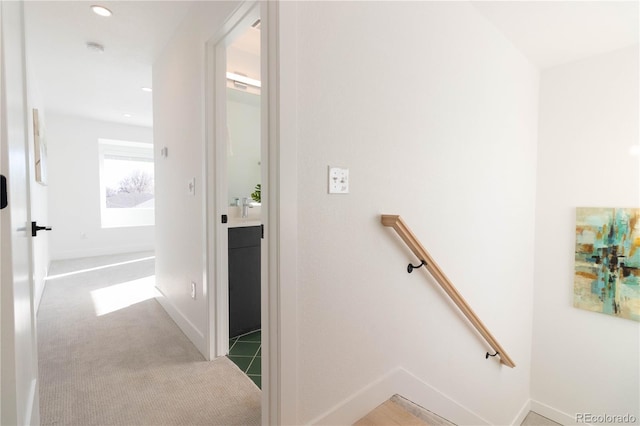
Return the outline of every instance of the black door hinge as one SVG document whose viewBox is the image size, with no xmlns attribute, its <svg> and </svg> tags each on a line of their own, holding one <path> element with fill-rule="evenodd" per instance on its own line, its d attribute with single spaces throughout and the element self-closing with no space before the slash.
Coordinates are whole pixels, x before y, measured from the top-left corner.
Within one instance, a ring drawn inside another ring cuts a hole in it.
<svg viewBox="0 0 640 426">
<path fill-rule="evenodd" d="M 8 204 L 8 199 L 7 182 L 6 178 L 4 175 L 0 175 L 0 209 L 4 209 Z"/>
</svg>

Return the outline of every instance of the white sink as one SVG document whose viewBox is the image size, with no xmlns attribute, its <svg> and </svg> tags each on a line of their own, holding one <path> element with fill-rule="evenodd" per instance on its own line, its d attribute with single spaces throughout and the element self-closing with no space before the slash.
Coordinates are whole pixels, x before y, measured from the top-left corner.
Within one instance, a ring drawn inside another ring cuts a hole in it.
<svg viewBox="0 0 640 426">
<path fill-rule="evenodd" d="M 244 218 L 241 217 L 242 207 L 238 206 L 230 206 L 228 209 L 228 226 L 231 227 L 254 226 L 258 226 L 262 224 L 261 219 L 261 206 L 252 207 L 247 209 L 248 211 L 248 217 Z"/>
</svg>

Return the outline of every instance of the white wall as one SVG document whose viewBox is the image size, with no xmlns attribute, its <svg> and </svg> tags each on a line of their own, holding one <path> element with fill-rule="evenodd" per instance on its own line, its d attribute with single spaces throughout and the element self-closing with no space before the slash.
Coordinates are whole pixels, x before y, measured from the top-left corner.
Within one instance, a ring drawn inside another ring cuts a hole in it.
<svg viewBox="0 0 640 426">
<path fill-rule="evenodd" d="M 296 137 L 281 142 L 295 144 L 297 151 L 297 247 L 297 320 L 296 359 L 284 367 L 296 386 L 298 424 L 356 414 L 342 408 L 374 388 L 379 390 L 399 368 L 408 373 L 394 376 L 411 382 L 419 393 L 435 395 L 434 411 L 454 400 L 450 419 L 460 424 L 480 423 L 511 424 L 528 409 L 531 394 L 536 408 L 557 407 L 551 414 L 598 409 L 600 393 L 588 393 L 586 382 L 594 373 L 575 366 L 593 365 L 597 355 L 614 356 L 615 346 L 593 350 L 587 330 L 610 333 L 625 353 L 614 360 L 637 365 L 637 324 L 570 308 L 573 231 L 573 207 L 583 204 L 638 205 L 638 190 L 594 194 L 570 172 L 583 162 L 609 156 L 625 171 L 615 173 L 625 181 L 638 178 L 637 158 L 628 157 L 630 125 L 637 134 L 637 120 L 615 116 L 627 124 L 612 121 L 611 110 L 637 117 L 637 104 L 599 110 L 584 100 L 616 98 L 637 94 L 637 83 L 624 83 L 638 70 L 618 71 L 612 91 L 606 91 L 616 66 L 630 63 L 613 55 L 594 67 L 562 72 L 563 68 L 546 71 L 542 89 L 540 161 L 538 166 L 538 71 L 493 27 L 467 3 L 300 2 L 281 16 L 281 31 L 297 35 L 297 49 L 282 53 L 282 74 L 299 76 L 279 81 L 282 99 L 294 99 L 295 109 L 281 125 Z M 201 290 L 204 258 L 203 192 L 188 196 L 187 183 L 193 176 L 201 186 L 204 149 L 204 45 L 237 3 L 198 3 L 154 64 L 154 116 L 157 150 L 167 146 L 170 156 L 156 163 L 156 183 L 164 189 L 157 194 L 157 282 L 167 310 L 201 351 L 206 352 L 207 306 Z M 408 276 L 404 268 L 413 258 L 392 231 L 379 225 L 380 213 L 400 213 L 518 365 L 513 370 L 500 365 L 496 359 L 484 360 L 487 347 L 422 270 Z M 603 399 L 607 409 L 617 410 L 637 397 L 637 370 L 622 378 L 624 367 L 607 365 L 615 375 L 604 388 L 615 396 Z M 334 197 L 326 193 L 328 164 L 351 168 L 351 194 Z M 593 154 L 577 150 L 601 141 L 603 132 L 614 149 Z M 565 276 L 566 290 L 559 299 L 554 277 Z M 190 299 L 190 281 L 198 283 L 198 298 Z M 535 270 L 536 330 L 532 339 Z M 603 383 L 605 371 L 595 375 Z"/>
<path fill-rule="evenodd" d="M 32 221 L 36 221 L 39 226 L 49 225 L 48 202 L 48 187 L 44 184 L 35 181 L 35 151 L 33 117 L 33 109 L 38 109 L 38 113 L 41 129 L 46 129 L 45 107 L 35 73 L 36 69 L 31 65 L 28 39 L 27 39 L 26 52 L 27 94 L 27 112 L 29 144 L 31 212 Z M 50 262 L 49 243 L 49 232 L 39 231 L 36 238 L 32 238 L 33 270 L 35 304 L 37 310 L 44 290 L 45 280 Z M 25 33 L 27 38 L 29 32 L 28 19 L 25 23 Z"/>
<path fill-rule="evenodd" d="M 640 157 L 630 155 L 630 148 L 639 143 L 639 85 L 638 46 L 546 70 L 541 74 L 540 93 L 540 132 L 538 156 L 538 184 L 536 228 L 535 299 L 532 367 L 532 399 L 553 408 L 544 413 L 566 424 L 575 422 L 575 413 L 611 414 L 633 414 L 640 422 L 640 350 L 640 323 L 573 308 L 573 283 L 575 240 L 575 207 L 638 207 L 640 203 Z"/>
<path fill-rule="evenodd" d="M 424 394 L 432 386 L 475 415 L 473 422 L 508 424 L 517 418 L 529 399 L 532 316 L 538 73 L 527 60 L 468 3 L 410 2 L 300 2 L 296 19 L 280 22 L 283 27 L 297 26 L 298 46 L 294 63 L 299 80 L 281 80 L 282 93 L 297 93 L 297 122 L 282 123 L 287 128 L 297 128 L 298 168 L 298 305 L 299 319 L 298 418 L 300 423 L 331 418 L 331 411 L 358 392 L 366 393 L 375 380 L 401 366 L 423 382 Z M 516 362 L 515 370 L 500 365 L 496 359 L 485 360 L 486 346 L 447 298 L 421 270 L 408 276 L 405 265 L 415 259 L 392 231 L 380 225 L 380 213 L 401 214 L 488 327 Z M 349 167 L 352 185 L 348 195 L 327 195 L 327 165 Z M 460 411 L 449 418 L 460 424 L 471 423 Z M 438 411 L 438 400 L 426 407 Z"/>
<path fill-rule="evenodd" d="M 261 183 L 261 146 L 260 129 L 261 125 L 260 110 L 260 95 L 245 92 L 233 89 L 227 89 L 227 118 L 230 143 L 229 142 L 230 153 L 228 157 L 228 196 L 230 201 L 236 198 L 250 197 L 257 184 Z"/>
<path fill-rule="evenodd" d="M 49 224 L 54 229 L 50 234 L 50 254 L 52 259 L 59 259 L 102 255 L 154 249 L 154 226 L 115 228 L 101 228 L 98 138 L 153 143 L 153 136 L 151 128 L 98 121 L 89 119 L 47 112 L 46 135 L 48 147 L 49 199 Z"/>
<path fill-rule="evenodd" d="M 204 202 L 202 189 L 205 134 L 204 130 L 205 62 L 205 44 L 219 29 L 238 4 L 237 2 L 197 2 L 154 63 L 153 69 L 154 105 L 154 126 L 156 153 L 156 187 L 160 188 L 156 194 L 156 285 L 165 297 L 160 300 L 171 316 L 204 355 L 208 352 L 206 335 L 208 318 L 207 303 L 202 286 L 203 277 L 206 261 L 203 257 L 203 250 L 206 233 L 203 217 Z M 193 197 L 188 191 L 188 181 L 193 178 L 196 182 L 196 193 Z M 197 296 L 195 300 L 190 297 L 192 280 L 197 285 Z M 168 147 L 168 157 L 160 159 L 159 150 Z"/>
</svg>

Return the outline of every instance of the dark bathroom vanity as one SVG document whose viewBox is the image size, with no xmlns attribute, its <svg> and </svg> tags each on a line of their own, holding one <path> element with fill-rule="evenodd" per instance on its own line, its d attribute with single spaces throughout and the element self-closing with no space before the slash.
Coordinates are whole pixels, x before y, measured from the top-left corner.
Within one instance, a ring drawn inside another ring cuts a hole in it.
<svg viewBox="0 0 640 426">
<path fill-rule="evenodd" d="M 262 230 L 261 226 L 246 226 L 244 227 L 229 227 L 228 232 L 228 250 L 229 302 L 229 337 L 234 337 L 261 328 L 261 240 Z"/>
</svg>

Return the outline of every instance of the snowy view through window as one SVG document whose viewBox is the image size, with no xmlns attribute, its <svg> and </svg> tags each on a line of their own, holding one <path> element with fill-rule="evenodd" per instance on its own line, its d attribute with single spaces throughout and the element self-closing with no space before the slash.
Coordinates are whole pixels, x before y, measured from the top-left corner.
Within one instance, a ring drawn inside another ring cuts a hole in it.
<svg viewBox="0 0 640 426">
<path fill-rule="evenodd" d="M 99 139 L 99 160 L 101 224 L 103 228 L 142 226 L 153 226 L 155 221 L 154 198 L 154 170 L 153 145 L 149 143 L 103 139 Z"/>
<path fill-rule="evenodd" d="M 153 161 L 136 158 L 126 158 L 114 156 L 105 156 L 103 167 L 103 180 L 104 178 L 106 208 L 154 208 L 154 170 Z"/>
</svg>

